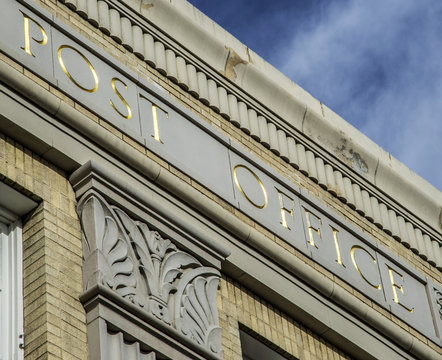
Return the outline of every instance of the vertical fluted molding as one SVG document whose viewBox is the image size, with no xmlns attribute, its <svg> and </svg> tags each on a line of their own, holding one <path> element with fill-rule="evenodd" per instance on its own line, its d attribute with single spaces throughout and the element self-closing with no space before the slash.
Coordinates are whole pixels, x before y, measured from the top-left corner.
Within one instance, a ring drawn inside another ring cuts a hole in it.
<svg viewBox="0 0 442 360">
<path fill-rule="evenodd" d="M 65 0 L 64 2 L 66 6 L 73 10 L 74 11 L 76 11 L 77 7 L 77 1 L 75 0 Z"/>
<path fill-rule="evenodd" d="M 200 101 L 204 103 L 202 104 L 208 105 L 209 103 L 209 97 L 208 84 L 206 75 L 202 72 L 198 72 L 197 75 L 198 82 L 199 96 Z"/>
<path fill-rule="evenodd" d="M 388 210 L 387 206 L 383 203 L 379 203 L 379 206 L 382 223 L 382 227 L 385 232 L 389 235 L 391 235 L 392 234 L 390 222 L 389 217 Z"/>
<path fill-rule="evenodd" d="M 408 232 L 404 218 L 402 216 L 398 216 L 397 218 L 401 242 L 405 247 L 410 248 L 411 246 L 410 240 L 408 236 Z"/>
<path fill-rule="evenodd" d="M 238 103 L 238 108 L 240 123 L 240 129 L 246 133 L 246 134 L 250 134 L 250 128 L 248 116 L 247 106 L 244 102 L 240 101 Z"/>
<path fill-rule="evenodd" d="M 268 130 L 267 121 L 264 116 L 258 116 L 258 122 L 260 135 L 261 143 L 264 147 L 269 148 L 270 148 L 270 142 Z"/>
<path fill-rule="evenodd" d="M 317 157 L 316 157 L 315 161 L 316 163 L 317 179 L 318 183 L 323 189 L 327 190 L 327 181 L 325 173 L 325 167 L 324 162 L 321 158 Z"/>
<path fill-rule="evenodd" d="M 166 76 L 172 81 L 176 83 L 178 82 L 176 56 L 174 51 L 170 49 L 165 50 L 166 66 Z"/>
<path fill-rule="evenodd" d="M 122 45 L 129 51 L 133 51 L 132 27 L 132 25 L 130 21 L 127 17 L 123 17 L 122 19 L 121 17 L 121 35 Z"/>
<path fill-rule="evenodd" d="M 98 18 L 99 18 L 98 13 L 98 4 L 97 0 L 88 0 L 87 5 L 87 19 L 93 26 L 98 27 L 99 23 Z"/>
<path fill-rule="evenodd" d="M 316 165 L 315 156 L 313 152 L 309 150 L 306 150 L 305 152 L 307 163 L 308 173 L 308 177 L 316 183 L 318 181 L 317 178 L 317 174 Z"/>
<path fill-rule="evenodd" d="M 88 0 L 77 0 L 76 3 L 76 11 L 81 17 L 85 19 L 88 17 L 87 10 L 87 4 Z"/>
<path fill-rule="evenodd" d="M 414 228 L 412 224 L 408 222 L 406 222 L 406 227 L 408 236 L 410 243 L 410 248 L 414 253 L 418 253 L 418 249 L 416 240 Z"/>
<path fill-rule="evenodd" d="M 135 25 L 133 26 L 132 27 L 133 49 L 133 53 L 139 58 L 143 60 L 145 59 L 144 54 L 144 41 L 142 29 L 139 26 Z"/>
<path fill-rule="evenodd" d="M 166 58 L 165 49 L 164 45 L 160 42 L 159 41 L 155 41 L 154 46 L 155 52 L 154 50 L 156 68 L 161 74 L 166 75 L 167 71 L 166 70 Z"/>
<path fill-rule="evenodd" d="M 177 74 L 178 82 L 179 85 L 183 90 L 188 91 L 189 89 L 189 84 L 187 68 L 186 64 L 185 59 L 180 56 L 177 56 L 176 59 Z"/>
<path fill-rule="evenodd" d="M 325 166 L 325 172 L 327 184 L 327 188 L 328 192 L 335 196 L 337 195 L 336 185 L 333 167 L 331 165 L 327 164 Z"/>
<path fill-rule="evenodd" d="M 228 101 L 230 116 L 230 120 L 234 126 L 239 127 L 240 127 L 240 119 L 238 109 L 238 104 L 236 96 L 229 94 L 228 97 Z"/>
<path fill-rule="evenodd" d="M 373 211 L 373 222 L 377 227 L 382 229 L 382 222 L 379 204 L 377 199 L 376 198 L 372 196 L 373 197 L 370 197 L 372 209 Z"/>
<path fill-rule="evenodd" d="M 199 97 L 198 80 L 197 76 L 197 72 L 195 66 L 191 64 L 187 64 L 187 68 L 188 84 L 188 90 L 191 95 L 197 98 Z"/>
<path fill-rule="evenodd" d="M 418 252 L 420 257 L 425 260 L 427 260 L 428 256 L 427 256 L 424 242 L 423 235 L 420 229 L 416 228 L 415 229 L 415 234 Z"/>
<path fill-rule="evenodd" d="M 268 123 L 268 127 L 270 143 L 270 149 L 274 154 L 278 155 L 280 154 L 279 149 L 278 139 L 277 135 L 277 131 L 276 126 L 272 123 Z"/>
<path fill-rule="evenodd" d="M 151 66 L 155 68 L 156 68 L 155 51 L 155 45 L 154 38 L 149 34 L 144 34 L 143 38 L 144 48 L 144 58 L 147 63 Z"/>
<path fill-rule="evenodd" d="M 255 140 L 259 142 L 260 140 L 260 136 L 258 120 L 256 111 L 252 109 L 248 109 L 248 115 L 250 127 L 250 136 Z"/>
<path fill-rule="evenodd" d="M 370 200 L 370 196 L 368 192 L 364 190 L 362 190 L 361 193 L 363 204 L 363 205 L 365 216 L 369 221 L 373 222 L 373 213 Z"/>
<path fill-rule="evenodd" d="M 347 177 L 343 176 L 343 181 L 347 203 L 350 208 L 355 209 L 355 204 L 354 200 L 353 189 L 351 180 Z"/>
<path fill-rule="evenodd" d="M 98 4 L 98 26 L 101 32 L 102 31 L 105 35 L 110 35 L 110 17 L 108 4 L 104 1 L 99 1 Z"/>
<path fill-rule="evenodd" d="M 299 163 L 299 171 L 306 176 L 308 176 L 308 169 L 306 156 L 305 152 L 305 148 L 302 143 L 297 143 L 296 146 L 297 150 L 297 154 Z"/>
<path fill-rule="evenodd" d="M 342 173 L 340 171 L 336 170 L 335 172 L 334 170 L 334 176 L 336 187 L 336 194 L 339 200 L 345 203 L 347 202 L 347 200 L 345 190 Z"/>
<path fill-rule="evenodd" d="M 400 241 L 400 233 L 397 218 L 396 212 L 393 210 L 389 209 L 388 211 L 391 228 L 392 235 L 396 240 Z"/>
<path fill-rule="evenodd" d="M 354 183 L 352 185 L 353 189 L 353 193 L 355 204 L 356 211 L 361 215 L 364 216 L 365 214 L 363 201 L 360 187 L 358 184 Z"/>
<path fill-rule="evenodd" d="M 442 249 L 439 244 L 437 240 L 432 240 L 432 246 L 435 260 L 435 264 L 438 269 L 442 271 Z"/>
<path fill-rule="evenodd" d="M 120 44 L 121 44 L 121 26 L 120 15 L 118 11 L 114 9 L 110 9 L 109 11 L 110 25 L 110 35 L 113 40 Z"/>
<path fill-rule="evenodd" d="M 295 140 L 291 137 L 287 137 L 287 144 L 289 160 L 290 165 L 292 165 L 295 169 L 299 169 L 299 165 L 297 153 L 296 144 Z"/>
<path fill-rule="evenodd" d="M 228 120 L 230 119 L 230 115 L 228 101 L 228 97 L 226 89 L 223 87 L 218 87 L 218 91 L 219 109 L 220 115 L 227 119 Z"/>
<path fill-rule="evenodd" d="M 289 157 L 287 144 L 287 140 L 286 133 L 282 130 L 277 130 L 278 143 L 280 154 L 280 156 L 284 161 L 289 162 Z"/>
<path fill-rule="evenodd" d="M 426 251 L 427 256 L 427 260 L 432 266 L 436 266 L 435 256 L 434 253 L 431 239 L 428 235 L 424 234 L 423 236 L 424 244 Z"/>
<path fill-rule="evenodd" d="M 219 112 L 219 107 L 218 90 L 217 85 L 215 81 L 209 78 L 208 83 L 208 87 L 209 103 L 209 107 L 214 110 L 214 111 Z"/>
</svg>

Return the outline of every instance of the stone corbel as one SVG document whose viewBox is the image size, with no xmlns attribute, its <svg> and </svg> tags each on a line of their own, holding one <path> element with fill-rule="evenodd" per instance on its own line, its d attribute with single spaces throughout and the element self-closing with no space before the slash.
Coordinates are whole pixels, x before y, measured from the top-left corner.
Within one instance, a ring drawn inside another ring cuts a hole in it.
<svg viewBox="0 0 442 360">
<path fill-rule="evenodd" d="M 78 201 L 77 210 L 81 224 L 83 239 L 83 271 L 84 293 L 81 297 L 89 316 L 92 301 L 96 300 L 96 304 L 112 303 L 131 314 L 130 318 L 141 318 L 158 329 L 158 337 L 171 336 L 176 339 L 178 345 L 182 339 L 184 347 L 203 354 L 201 358 L 221 359 L 223 355 L 221 340 L 222 332 L 218 322 L 217 293 L 221 274 L 216 268 L 204 265 L 193 255 L 178 248 L 174 243 L 144 221 L 132 217 L 119 205 L 109 203 L 92 185 L 88 190 L 83 191 Z M 122 330 L 118 322 L 106 319 L 104 324 Z M 147 347 L 164 355 L 160 350 L 147 343 Z M 103 322 L 104 316 L 99 316 L 99 321 Z M 98 358 L 104 358 L 101 353 Z"/>
</svg>

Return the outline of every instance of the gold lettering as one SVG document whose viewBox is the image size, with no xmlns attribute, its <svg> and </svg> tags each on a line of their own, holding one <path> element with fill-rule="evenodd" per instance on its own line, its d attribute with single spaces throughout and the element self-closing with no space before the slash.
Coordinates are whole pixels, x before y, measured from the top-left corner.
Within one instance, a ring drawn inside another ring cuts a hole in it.
<svg viewBox="0 0 442 360">
<path fill-rule="evenodd" d="M 262 182 L 258 176 L 250 169 L 247 166 L 243 165 L 236 165 L 233 172 L 234 173 L 234 177 L 235 183 L 238 188 L 242 194 L 251 204 L 257 208 L 262 209 L 263 209 L 267 206 L 268 202 L 268 197 L 267 192 Z M 262 205 L 261 204 L 257 204 L 250 199 L 247 195 L 239 182 L 237 174 L 237 169 L 241 168 L 245 169 L 252 174 L 259 184 L 264 196 L 264 201 Z"/>
<path fill-rule="evenodd" d="M 346 267 L 342 261 L 342 259 L 339 242 L 338 237 L 338 235 L 339 231 L 331 226 L 333 233 L 334 241 L 337 257 L 337 259 L 335 260 L 338 264 L 343 266 L 345 269 Z"/>
<path fill-rule="evenodd" d="M 152 104 L 152 110 L 154 129 L 154 135 L 151 136 L 157 141 L 163 144 L 163 142 L 160 137 L 159 128 L 158 114 L 157 109 L 158 107 L 154 104 Z"/>
<path fill-rule="evenodd" d="M 151 105 L 153 119 L 154 133 L 155 134 L 151 135 L 154 139 L 162 144 L 164 144 L 160 137 L 159 121 L 158 114 L 158 109 L 165 113 L 166 117 L 169 118 L 169 116 L 168 112 L 162 109 L 162 108 L 155 104 L 150 100 L 143 95 L 139 94 L 140 97 L 148 101 Z"/>
<path fill-rule="evenodd" d="M 85 55 L 83 55 L 80 51 L 69 45 L 63 45 L 59 47 L 58 52 L 58 58 L 60 65 L 65 73 L 72 82 L 81 89 L 87 92 L 92 93 L 96 92 L 98 90 L 99 82 L 98 76 L 97 73 L 92 65 Z M 94 79 L 94 87 L 92 88 L 88 88 L 84 87 L 77 82 L 72 76 L 66 67 L 63 60 L 62 55 L 62 51 L 65 49 L 70 49 L 74 51 L 82 57 L 87 64 L 89 68 L 90 69 Z"/>
<path fill-rule="evenodd" d="M 48 42 L 48 37 L 46 32 L 42 26 L 35 20 L 31 18 L 24 13 L 22 11 L 22 14 L 24 18 L 24 38 L 25 42 L 24 47 L 21 47 L 26 53 L 34 57 L 35 57 L 31 50 L 31 40 L 33 40 L 38 43 L 42 45 L 46 45 Z M 42 39 L 37 39 L 33 37 L 31 37 L 30 30 L 30 23 L 31 21 L 36 25 L 38 26 L 40 30 L 42 35 Z"/>
<path fill-rule="evenodd" d="M 123 84 L 126 90 L 128 89 L 127 85 L 121 80 L 117 78 L 114 77 L 111 82 L 113 90 L 124 104 L 126 107 L 128 113 L 129 114 L 125 115 L 118 110 L 114 104 L 112 100 L 110 100 L 110 104 L 119 115 L 129 120 L 130 119 L 132 118 L 132 112 L 131 108 L 128 104 L 127 102 L 116 87 L 116 86 L 115 82 L 118 81 Z"/>
<path fill-rule="evenodd" d="M 294 218 L 294 214 L 293 210 L 294 204 L 294 199 L 289 196 L 281 191 L 275 187 L 276 191 L 277 189 L 280 204 L 281 212 L 281 220 L 280 224 L 289 230 L 291 230 L 288 224 L 286 216 L 288 214 L 290 215 L 293 220 Z M 285 207 L 284 202 L 284 197 L 288 198 L 291 202 L 293 206 L 289 209 Z"/>
<path fill-rule="evenodd" d="M 369 281 L 364 275 L 361 271 L 357 263 L 355 255 L 356 251 L 357 250 L 361 250 L 368 254 L 373 261 L 375 263 L 376 263 L 376 259 L 365 249 L 360 246 L 356 245 L 351 248 L 351 255 L 352 261 L 356 269 L 362 278 L 372 287 L 378 290 L 381 290 L 381 286 L 380 284 L 376 285 Z"/>
<path fill-rule="evenodd" d="M 318 241 L 322 239 L 320 227 L 321 223 L 321 219 L 306 209 L 304 208 L 306 214 L 307 226 L 308 224 L 309 238 L 308 243 L 312 246 L 318 248 L 317 244 L 317 240 Z M 312 219 L 310 216 L 311 214 L 314 218 L 313 221 L 317 222 L 316 227 L 312 223 Z M 316 237 L 316 242 L 315 240 Z"/>
<path fill-rule="evenodd" d="M 393 294 L 393 298 L 394 302 L 398 304 L 411 313 L 415 312 L 414 311 L 414 307 L 412 308 L 407 307 L 407 306 L 400 302 L 400 301 L 397 290 L 399 289 L 399 291 L 403 294 L 401 295 L 405 295 L 403 287 L 403 284 L 400 285 L 396 283 L 396 281 L 394 275 L 395 274 L 399 275 L 402 280 L 404 283 L 404 279 L 402 275 L 395 270 L 391 268 L 387 263 L 386 265 L 388 269 L 390 280 L 392 286 Z"/>
</svg>

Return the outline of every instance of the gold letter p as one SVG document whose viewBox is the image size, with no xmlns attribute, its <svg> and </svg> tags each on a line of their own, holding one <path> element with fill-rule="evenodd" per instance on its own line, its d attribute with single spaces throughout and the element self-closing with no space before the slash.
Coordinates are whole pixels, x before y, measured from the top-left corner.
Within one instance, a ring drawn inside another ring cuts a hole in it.
<svg viewBox="0 0 442 360">
<path fill-rule="evenodd" d="M 39 23 L 22 12 L 24 19 L 24 34 L 25 42 L 24 47 L 21 47 L 26 53 L 34 57 L 35 57 L 31 50 L 31 39 L 42 45 L 46 45 L 48 41 L 48 37 L 46 32 L 42 26 Z M 38 26 L 42 34 L 42 39 L 39 40 L 33 37 L 31 37 L 30 30 L 30 23 L 31 21 L 36 25 Z"/>
</svg>

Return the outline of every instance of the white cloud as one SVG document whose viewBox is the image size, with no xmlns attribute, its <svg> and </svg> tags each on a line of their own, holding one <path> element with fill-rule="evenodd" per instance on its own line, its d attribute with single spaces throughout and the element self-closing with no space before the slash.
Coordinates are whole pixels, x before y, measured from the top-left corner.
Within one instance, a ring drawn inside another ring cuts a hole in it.
<svg viewBox="0 0 442 360">
<path fill-rule="evenodd" d="M 441 189 L 442 185 L 442 24 L 442 1 L 374 0 L 366 1 L 348 0 L 331 2 L 324 10 L 300 23 L 294 24 L 292 37 L 288 45 L 280 46 L 286 50 L 278 53 L 270 61 L 287 75 L 375 141 L 416 172 Z"/>
</svg>

